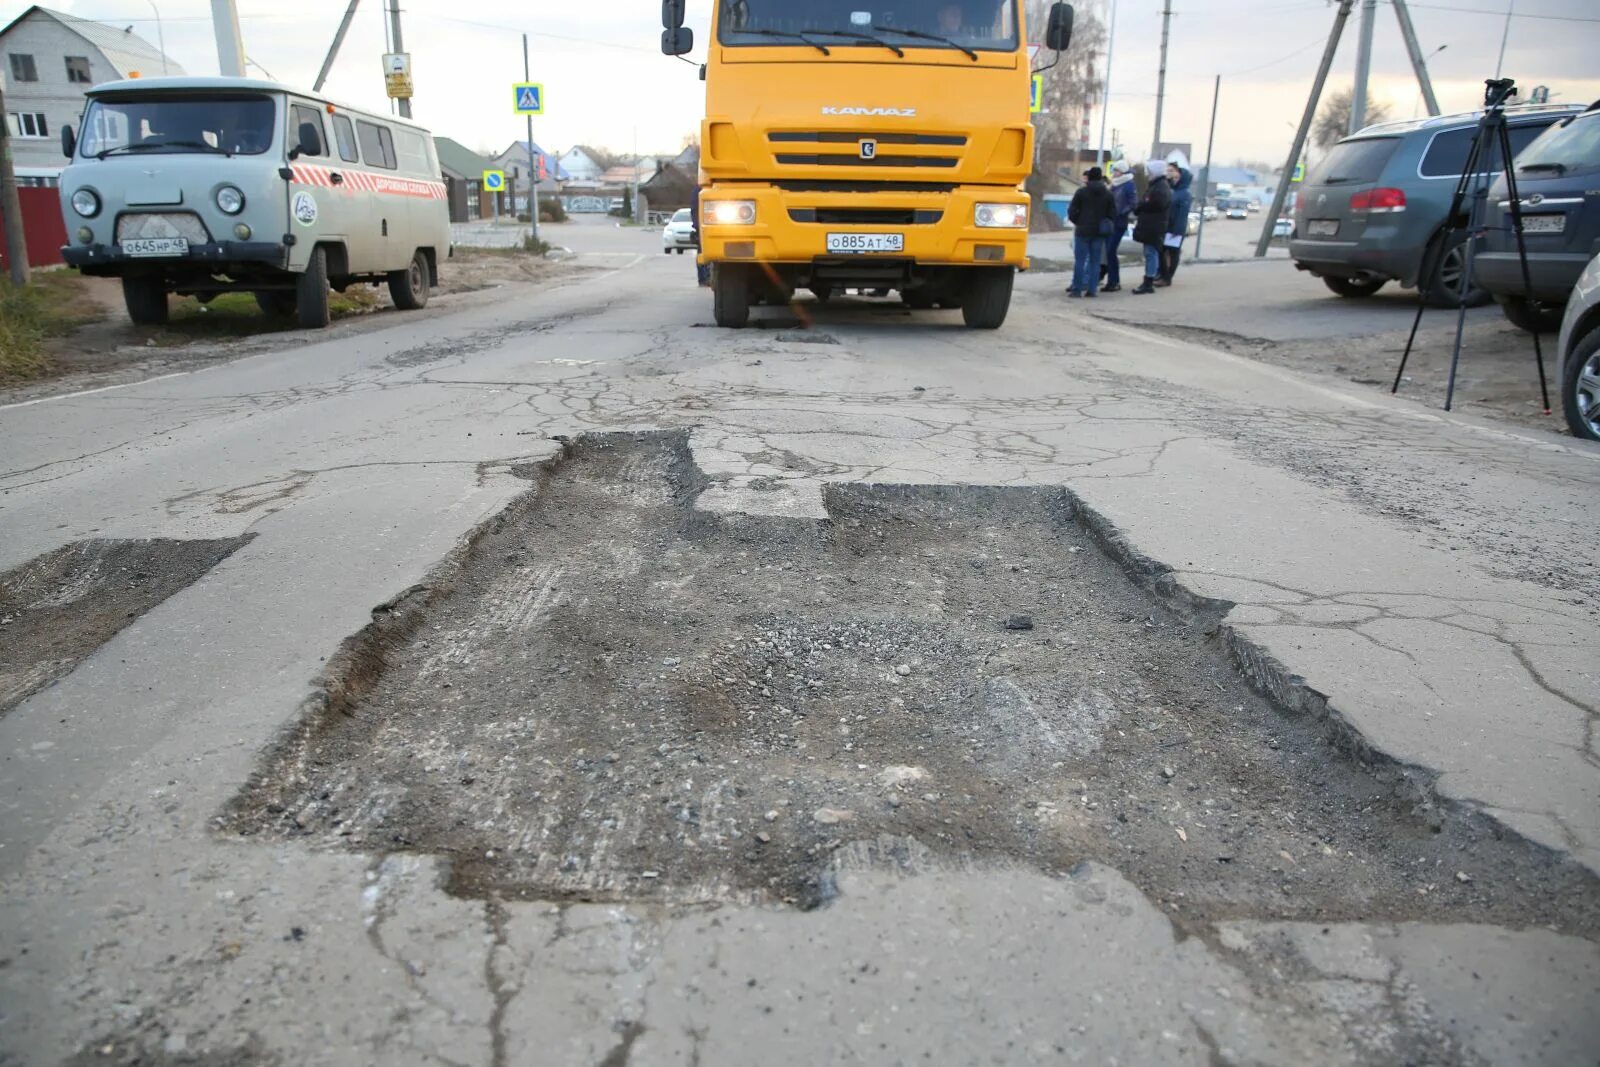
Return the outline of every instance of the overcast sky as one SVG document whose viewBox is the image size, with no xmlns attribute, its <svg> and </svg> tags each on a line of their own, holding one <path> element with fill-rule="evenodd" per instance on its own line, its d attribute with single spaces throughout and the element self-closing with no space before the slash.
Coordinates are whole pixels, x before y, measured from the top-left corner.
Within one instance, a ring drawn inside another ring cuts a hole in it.
<svg viewBox="0 0 1600 1067">
<path fill-rule="evenodd" d="M 498 150 L 525 131 L 511 109 L 510 84 L 522 80 L 521 32 L 530 33 L 533 79 L 546 85 L 549 114 L 535 123 L 535 138 L 550 149 L 585 141 L 618 150 L 652 152 L 674 150 L 698 127 L 704 92 L 693 67 L 660 55 L 657 0 L 592 0 L 574 5 L 519 0 L 407 0 L 402 7 L 405 44 L 414 59 L 416 120 L 471 147 Z M 1214 74 L 1223 74 L 1216 160 L 1284 157 L 1337 6 L 1323 0 L 1175 0 L 1163 139 L 1193 142 L 1203 155 Z M 1525 87 L 1547 83 L 1562 101 L 1590 102 L 1600 95 L 1600 5 L 1593 0 L 1516 0 L 1503 71 Z M 1507 0 L 1433 0 L 1411 5 L 1424 52 L 1448 46 L 1428 63 L 1444 110 L 1468 109 L 1482 100 L 1482 79 L 1494 75 Z M 251 59 L 280 80 L 310 87 L 346 5 L 344 0 L 238 0 L 246 49 Z M 1162 0 L 1119 0 L 1112 66 L 1110 123 L 1134 155 L 1142 155 L 1152 134 Z M 326 90 L 349 103 L 384 108 L 380 55 L 385 51 L 383 0 L 364 0 Z M 192 73 L 217 72 L 209 0 L 157 0 L 169 53 Z M 1377 4 L 1373 93 L 1403 118 L 1418 110 L 1418 95 L 1389 3 Z M 134 29 L 154 43 L 158 29 L 148 0 L 56 0 L 56 9 Z M 1358 17 L 1351 20 L 1329 84 L 1348 85 L 1352 78 Z M 711 0 L 689 2 L 702 56 Z M 23 12 L 28 4 L 0 0 L 0 24 Z"/>
</svg>

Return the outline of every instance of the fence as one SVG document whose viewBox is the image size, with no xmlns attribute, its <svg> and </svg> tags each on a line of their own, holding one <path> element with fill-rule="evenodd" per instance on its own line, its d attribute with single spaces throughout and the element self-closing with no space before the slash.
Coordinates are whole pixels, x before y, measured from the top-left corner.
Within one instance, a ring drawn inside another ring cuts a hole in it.
<svg viewBox="0 0 1600 1067">
<path fill-rule="evenodd" d="M 27 255 L 30 265 L 37 267 L 56 265 L 63 262 L 60 252 L 61 246 L 67 243 L 67 233 L 61 211 L 59 190 L 54 188 L 25 187 L 18 189 Z M 0 220 L 0 269 L 6 268 L 4 232 L 5 220 Z"/>
</svg>

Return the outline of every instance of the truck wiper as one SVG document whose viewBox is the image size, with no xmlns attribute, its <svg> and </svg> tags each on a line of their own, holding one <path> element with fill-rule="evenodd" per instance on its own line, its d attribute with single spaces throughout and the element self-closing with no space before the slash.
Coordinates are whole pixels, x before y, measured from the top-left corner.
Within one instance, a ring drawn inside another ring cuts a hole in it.
<svg viewBox="0 0 1600 1067">
<path fill-rule="evenodd" d="M 951 38 L 919 31 L 884 25 L 873 25 L 872 29 L 881 33 L 895 33 L 905 36 L 920 39 L 936 41 L 957 49 L 969 56 L 974 61 L 979 61 L 979 56 L 977 52 Z"/>
<path fill-rule="evenodd" d="M 751 35 L 786 38 L 799 40 L 816 48 L 825 55 L 831 55 L 831 50 L 820 42 L 811 39 L 807 32 L 796 32 L 760 28 L 756 29 L 739 29 L 733 32 Z"/>
<path fill-rule="evenodd" d="M 891 50 L 900 58 L 904 58 L 905 51 L 892 43 L 876 36 L 850 31 L 826 30 L 817 30 L 809 29 L 801 32 L 816 34 L 821 34 L 858 40 L 880 45 Z"/>
</svg>

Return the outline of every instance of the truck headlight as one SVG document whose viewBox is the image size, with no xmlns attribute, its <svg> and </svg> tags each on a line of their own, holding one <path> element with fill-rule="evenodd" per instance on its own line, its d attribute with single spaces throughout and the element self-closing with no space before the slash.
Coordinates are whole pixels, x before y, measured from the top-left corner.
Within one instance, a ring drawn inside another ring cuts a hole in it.
<svg viewBox="0 0 1600 1067">
<path fill-rule="evenodd" d="M 238 189 L 230 185 L 224 185 L 216 190 L 215 199 L 218 208 L 226 214 L 231 215 L 237 215 L 243 210 L 245 203 L 244 194 Z"/>
<path fill-rule="evenodd" d="M 737 201 L 726 200 L 709 202 L 706 206 L 710 219 L 715 225 L 753 225 L 756 220 L 756 205 L 754 201 Z"/>
<path fill-rule="evenodd" d="M 84 188 L 76 191 L 71 195 L 70 202 L 74 210 L 81 216 L 85 218 L 93 218 L 100 212 L 101 204 L 99 196 L 90 189 Z"/>
<path fill-rule="evenodd" d="M 978 203 L 975 208 L 975 225 L 984 228 L 1026 228 L 1028 221 L 1028 208 L 1024 205 L 1001 203 Z"/>
</svg>

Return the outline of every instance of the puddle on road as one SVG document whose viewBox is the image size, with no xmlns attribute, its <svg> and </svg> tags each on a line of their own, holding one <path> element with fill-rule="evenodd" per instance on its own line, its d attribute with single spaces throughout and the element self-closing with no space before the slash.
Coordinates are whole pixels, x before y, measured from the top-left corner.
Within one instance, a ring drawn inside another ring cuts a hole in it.
<svg viewBox="0 0 1600 1067">
<path fill-rule="evenodd" d="M 0 714 L 72 671 L 78 663 L 136 619 L 190 585 L 248 541 L 249 536 L 215 540 L 93 540 L 71 543 L 0 575 Z"/>
<path fill-rule="evenodd" d="M 1135 584 L 1101 547 L 1062 490 L 834 485 L 827 493 L 828 521 L 709 514 L 693 507 L 703 482 L 681 433 L 583 437 L 543 471 L 541 484 L 485 527 L 424 586 L 386 608 L 334 658 L 326 692 L 225 817 L 229 830 L 367 852 L 416 851 L 449 857 L 453 893 L 547 899 L 786 902 L 805 907 L 828 900 L 836 863 L 867 860 L 904 866 L 1023 864 L 1057 875 L 1088 859 L 1118 868 L 1174 916 L 1550 923 L 1593 935 L 1600 898 L 1591 876 L 1524 843 L 1497 839 L 1477 816 L 1453 812 L 1435 833 L 1405 790 L 1334 751 L 1320 722 L 1283 715 L 1243 682 L 1210 621 L 1180 616 Z"/>
</svg>

